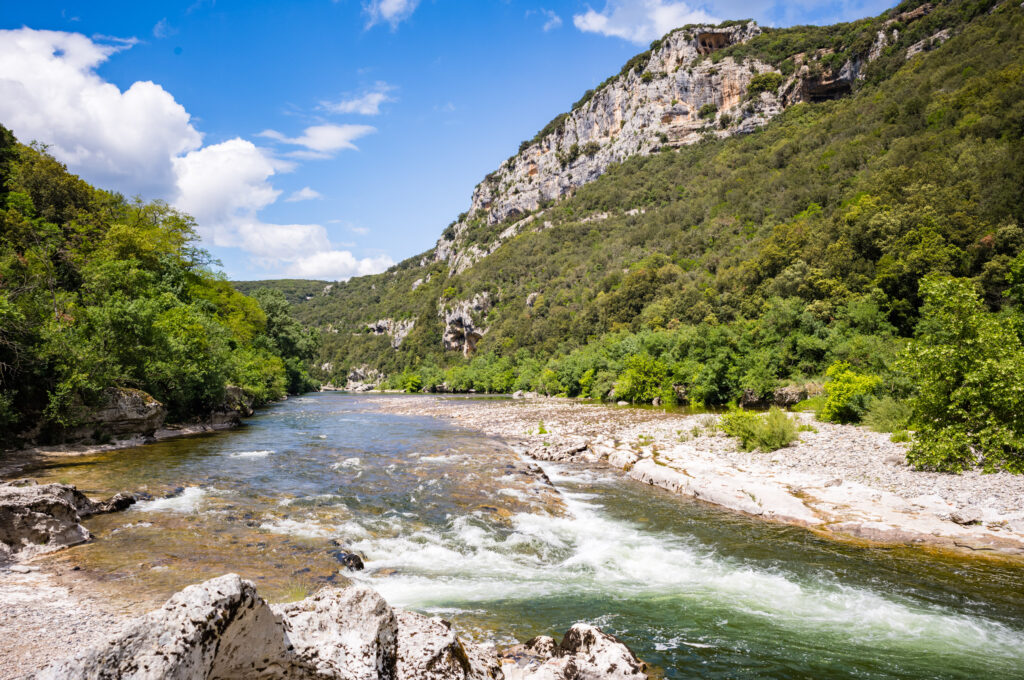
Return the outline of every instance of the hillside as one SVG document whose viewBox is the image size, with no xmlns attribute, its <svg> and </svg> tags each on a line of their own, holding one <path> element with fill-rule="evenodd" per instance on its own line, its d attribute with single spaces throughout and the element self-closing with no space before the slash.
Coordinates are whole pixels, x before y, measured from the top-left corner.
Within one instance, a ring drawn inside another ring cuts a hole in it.
<svg viewBox="0 0 1024 680">
<path fill-rule="evenodd" d="M 584 390 L 558 359 L 590 343 L 644 343 L 650 332 L 671 330 L 676 380 L 709 404 L 737 398 L 755 382 L 763 393 L 773 384 L 818 376 L 836 359 L 882 372 L 918 322 L 918 280 L 932 271 L 977 280 L 990 310 L 1004 306 L 1008 268 L 1020 250 L 1024 164 L 1021 142 L 1024 11 L 1014 3 L 952 1 L 935 5 L 907 2 L 877 18 L 840 26 L 763 30 L 744 22 L 723 27 L 686 27 L 670 34 L 541 132 L 474 191 L 473 209 L 447 228 L 434 249 L 400 263 L 384 274 L 342 282 L 296 307 L 297 316 L 324 329 L 323 377 L 342 385 L 350 368 L 369 364 L 392 375 L 416 367 L 427 384 L 472 354 L 477 365 L 500 363 L 515 378 L 495 387 L 535 387 L 543 366 L 554 370 L 565 393 L 607 397 L 627 350 L 614 350 L 600 389 Z M 633 113 L 618 122 L 620 133 L 591 157 L 586 146 L 608 133 L 596 123 L 612 103 Z M 739 36 L 736 42 L 704 54 L 694 41 L 716 35 Z M 616 163 L 629 129 L 643 135 L 628 158 Z M 685 103 L 666 100 L 675 87 L 694 95 Z M 689 112 L 682 120 L 661 114 L 666 106 Z M 561 177 L 588 177 L 579 187 Z M 558 187 L 561 199 L 543 187 Z"/>
</svg>

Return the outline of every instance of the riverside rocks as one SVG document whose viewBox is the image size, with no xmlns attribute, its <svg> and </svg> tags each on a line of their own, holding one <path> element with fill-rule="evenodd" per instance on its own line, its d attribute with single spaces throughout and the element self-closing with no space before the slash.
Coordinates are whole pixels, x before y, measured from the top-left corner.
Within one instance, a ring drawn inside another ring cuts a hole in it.
<svg viewBox="0 0 1024 680">
<path fill-rule="evenodd" d="M 71 680 L 101 678 L 148 680 L 206 678 L 212 680 L 235 678 L 258 680 L 324 679 L 355 680 L 581 680 L 601 678 L 643 679 L 645 667 L 623 643 L 593 627 L 580 623 L 571 628 L 559 646 L 536 644 L 528 646 L 533 657 L 521 666 L 512 655 L 500 661 L 493 649 L 459 638 L 447 621 L 391 608 L 374 590 L 364 585 L 325 589 L 300 602 L 270 606 L 258 595 L 254 585 L 233 573 L 186 588 L 169 599 L 163 607 L 130 623 L 108 641 L 67 660 L 55 662 L 34 676 L 39 680 Z"/>
<path fill-rule="evenodd" d="M 10 559 L 31 557 L 88 541 L 91 537 L 90 532 L 80 523 L 83 518 L 97 514 L 123 510 L 135 502 L 134 497 L 122 492 L 103 502 L 92 501 L 72 486 L 63 484 L 39 484 L 26 480 L 14 483 L 0 484 L 0 562 Z"/>
<path fill-rule="evenodd" d="M 540 636 L 505 651 L 501 656 L 502 670 L 505 680 L 641 680 L 646 678 L 646 664 L 636 658 L 626 645 L 614 637 L 591 625 L 585 624 L 575 624 L 567 632 L 558 646 L 551 637 Z"/>
</svg>

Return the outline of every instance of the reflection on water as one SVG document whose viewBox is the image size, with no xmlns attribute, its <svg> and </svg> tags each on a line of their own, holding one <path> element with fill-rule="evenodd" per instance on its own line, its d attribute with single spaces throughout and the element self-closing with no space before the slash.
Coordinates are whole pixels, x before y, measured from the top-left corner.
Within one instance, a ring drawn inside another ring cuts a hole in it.
<svg viewBox="0 0 1024 680">
<path fill-rule="evenodd" d="M 54 557 L 81 565 L 113 594 L 155 604 L 186 584 L 234 570 L 255 581 L 271 600 L 303 587 L 354 578 L 374 585 L 391 603 L 443 615 L 474 635 L 500 640 L 561 632 L 575 621 L 588 620 L 623 638 L 646 660 L 664 669 L 667 677 L 1018 677 L 1024 676 L 1024 569 L 1016 565 L 940 558 L 912 549 L 867 549 L 824 541 L 805 531 L 749 520 L 639 485 L 610 472 L 544 465 L 553 486 L 497 441 L 432 420 L 383 414 L 359 396 L 330 393 L 297 398 L 264 411 L 242 430 L 71 460 L 35 472 L 40 479 L 68 481 L 97 496 L 123 489 L 149 491 L 154 497 L 129 511 L 88 521 L 100 540 Z M 365 555 L 367 571 L 341 574 L 330 551 L 340 545 Z"/>
</svg>

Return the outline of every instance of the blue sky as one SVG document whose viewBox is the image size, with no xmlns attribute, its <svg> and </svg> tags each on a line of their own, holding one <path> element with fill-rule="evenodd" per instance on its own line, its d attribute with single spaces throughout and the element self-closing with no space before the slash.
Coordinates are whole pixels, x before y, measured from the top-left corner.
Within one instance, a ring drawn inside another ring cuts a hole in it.
<svg viewBox="0 0 1024 680">
<path fill-rule="evenodd" d="M 36 2 L 0 4 L 0 120 L 24 140 L 51 143 L 51 152 L 90 182 L 127 194 L 166 200 L 196 216 L 204 243 L 234 280 L 288 276 L 333 279 L 374 272 L 431 247 L 444 227 L 467 207 L 473 186 L 548 121 L 665 31 L 681 23 L 751 17 L 766 25 L 830 23 L 877 14 L 892 4 L 889 0 L 849 2 L 680 2 L 673 0 L 472 0 L 316 0 L 285 2 L 202 0 L 183 2 Z"/>
</svg>

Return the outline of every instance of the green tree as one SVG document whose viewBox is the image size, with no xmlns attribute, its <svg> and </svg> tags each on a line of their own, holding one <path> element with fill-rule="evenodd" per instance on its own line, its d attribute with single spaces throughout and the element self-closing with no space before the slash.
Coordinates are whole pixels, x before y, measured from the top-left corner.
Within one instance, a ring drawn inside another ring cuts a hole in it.
<svg viewBox="0 0 1024 680">
<path fill-rule="evenodd" d="M 1020 336 L 1021 317 L 988 312 L 981 302 L 975 285 L 970 280 L 934 275 L 924 278 L 920 289 L 925 302 L 917 333 L 902 360 L 903 369 L 915 378 L 917 390 L 911 401 L 916 432 L 907 460 L 920 467 L 957 472 L 980 465 L 986 471 L 1003 469 L 1019 473 L 1024 471 L 1024 352 Z"/>
</svg>

